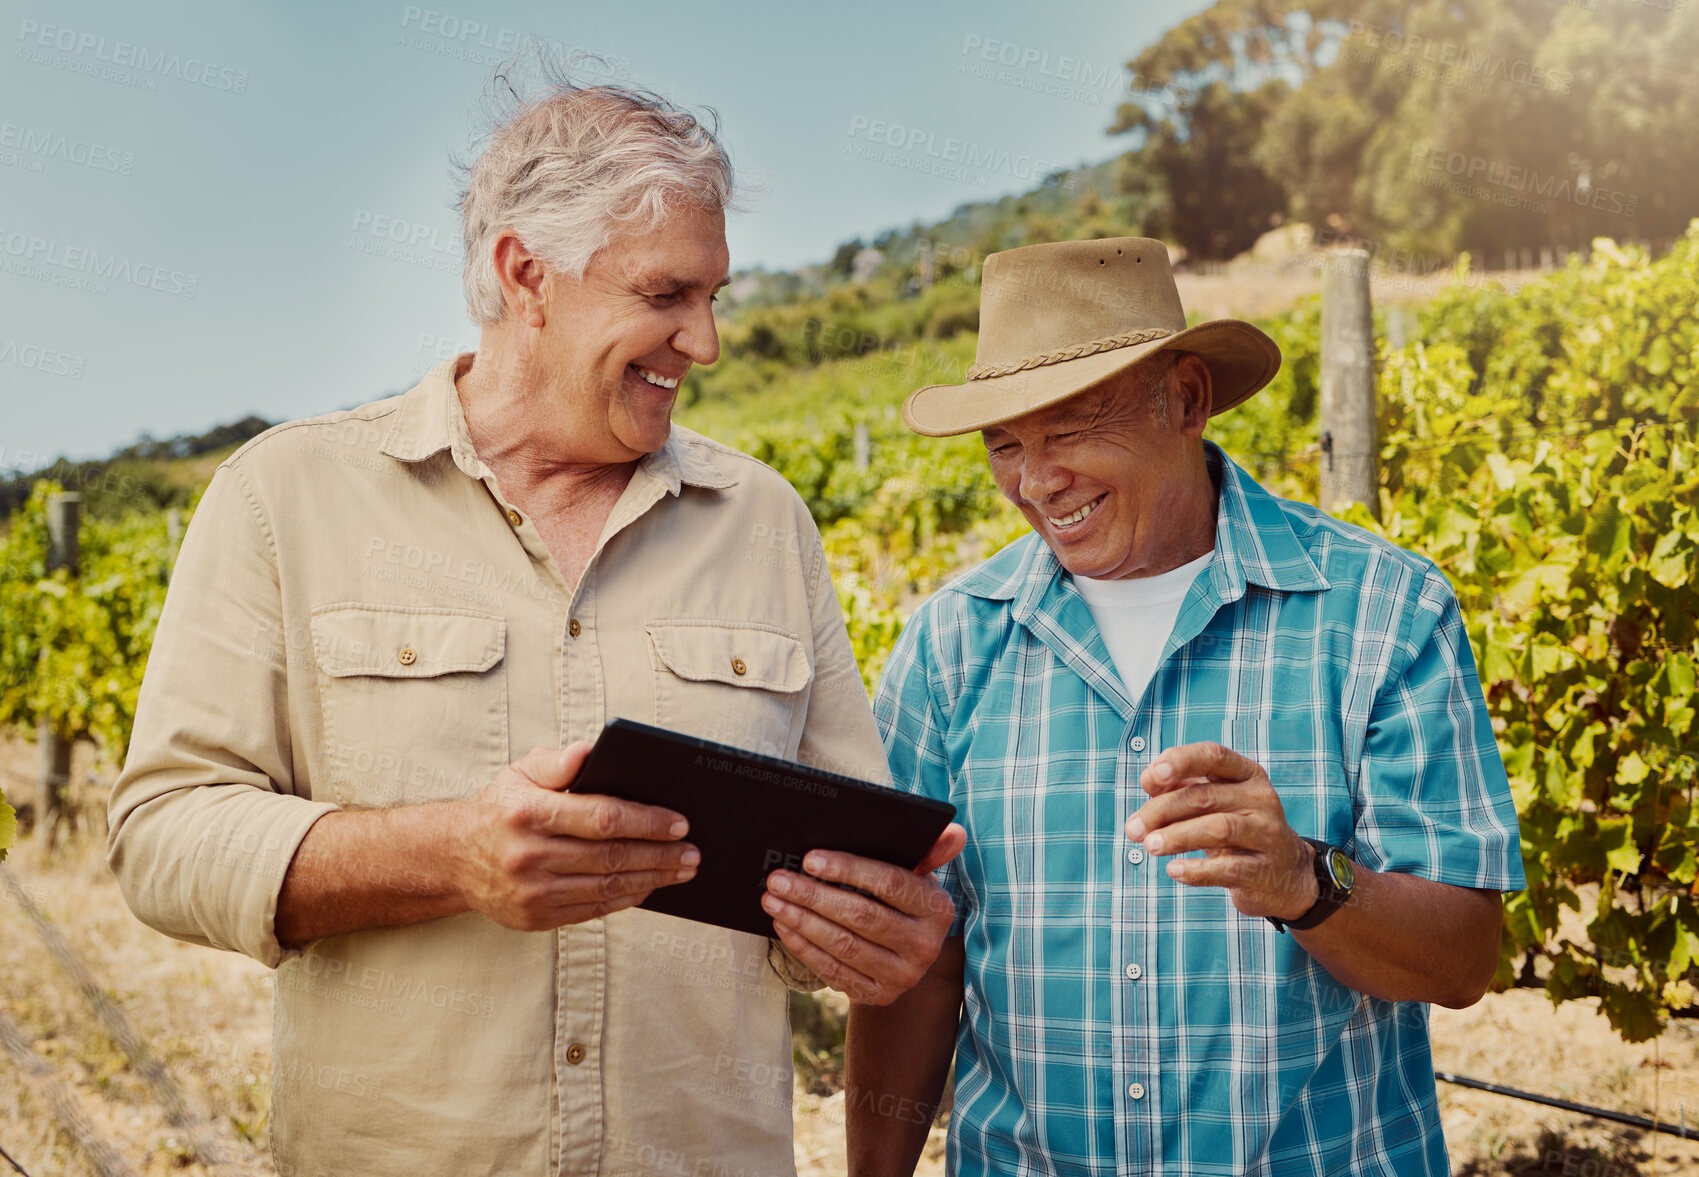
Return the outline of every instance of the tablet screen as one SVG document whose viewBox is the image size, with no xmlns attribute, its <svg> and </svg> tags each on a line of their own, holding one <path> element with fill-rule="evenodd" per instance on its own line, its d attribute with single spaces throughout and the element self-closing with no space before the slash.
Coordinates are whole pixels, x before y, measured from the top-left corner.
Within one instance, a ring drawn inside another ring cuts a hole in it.
<svg viewBox="0 0 1699 1177">
<path fill-rule="evenodd" d="M 760 906 L 768 874 L 777 868 L 801 872 L 802 857 L 812 849 L 837 850 L 914 869 L 956 813 L 952 805 L 779 758 L 754 753 L 626 719 L 615 719 L 605 727 L 572 788 L 573 793 L 602 794 L 676 810 L 690 822 L 689 841 L 699 848 L 703 859 L 693 880 L 656 889 L 641 906 L 646 909 L 763 936 L 773 936 L 772 919 Z"/>
</svg>

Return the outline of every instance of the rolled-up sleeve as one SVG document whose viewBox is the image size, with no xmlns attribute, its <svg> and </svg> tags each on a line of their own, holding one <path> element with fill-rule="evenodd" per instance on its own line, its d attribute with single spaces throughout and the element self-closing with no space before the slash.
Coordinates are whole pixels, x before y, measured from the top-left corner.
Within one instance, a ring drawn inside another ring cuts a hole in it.
<svg viewBox="0 0 1699 1177">
<path fill-rule="evenodd" d="M 257 500 L 236 467 L 225 465 L 210 482 L 187 531 L 145 672 L 130 752 L 110 800 L 108 862 L 131 909 L 146 924 L 178 940 L 242 952 L 274 968 L 286 956 L 273 931 L 278 892 L 294 852 L 313 822 L 338 807 L 295 795 L 280 587 L 272 535 Z"/>
</svg>

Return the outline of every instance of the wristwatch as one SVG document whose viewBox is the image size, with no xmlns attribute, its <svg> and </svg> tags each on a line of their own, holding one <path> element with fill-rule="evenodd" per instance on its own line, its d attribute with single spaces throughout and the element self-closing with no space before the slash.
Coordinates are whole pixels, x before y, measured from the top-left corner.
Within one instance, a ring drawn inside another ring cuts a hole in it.
<svg viewBox="0 0 1699 1177">
<path fill-rule="evenodd" d="M 1352 862 L 1343 850 L 1316 839 L 1304 838 L 1314 848 L 1313 867 L 1318 886 L 1318 897 L 1310 909 L 1296 919 L 1286 921 L 1266 916 L 1279 932 L 1284 932 L 1288 929 L 1304 930 L 1312 928 L 1323 922 L 1350 898 L 1354 887 L 1354 870 Z"/>
</svg>

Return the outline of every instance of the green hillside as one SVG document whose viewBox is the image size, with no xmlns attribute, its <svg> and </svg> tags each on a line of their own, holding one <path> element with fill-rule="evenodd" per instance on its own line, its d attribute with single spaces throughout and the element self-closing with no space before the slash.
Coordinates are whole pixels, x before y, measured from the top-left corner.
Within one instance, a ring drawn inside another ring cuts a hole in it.
<svg viewBox="0 0 1699 1177">
<path fill-rule="evenodd" d="M 62 458 L 48 465 L 0 478 L 0 526 L 29 500 L 34 483 L 48 480 L 82 496 L 85 511 L 94 518 L 111 519 L 132 511 L 148 512 L 191 504 L 220 461 L 237 447 L 271 426 L 272 422 L 252 416 L 196 434 L 160 440 L 145 437 L 101 460 L 70 461 Z"/>
</svg>

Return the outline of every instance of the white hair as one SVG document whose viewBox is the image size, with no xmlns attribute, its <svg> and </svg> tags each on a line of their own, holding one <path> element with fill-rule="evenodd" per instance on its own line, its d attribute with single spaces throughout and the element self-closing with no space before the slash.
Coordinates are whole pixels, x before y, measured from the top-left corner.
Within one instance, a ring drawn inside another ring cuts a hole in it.
<svg viewBox="0 0 1699 1177">
<path fill-rule="evenodd" d="M 561 77 L 530 101 L 518 100 L 518 109 L 492 131 L 487 146 L 469 168 L 459 200 L 465 253 L 463 280 L 469 315 L 480 327 L 497 323 L 507 314 L 492 254 L 497 237 L 508 228 L 549 267 L 572 278 L 581 277 L 593 258 L 620 230 L 648 231 L 684 205 L 722 211 L 733 203 L 733 166 L 718 136 L 718 117 L 710 110 L 705 121 L 658 94 L 617 84 L 578 86 Z"/>
</svg>

